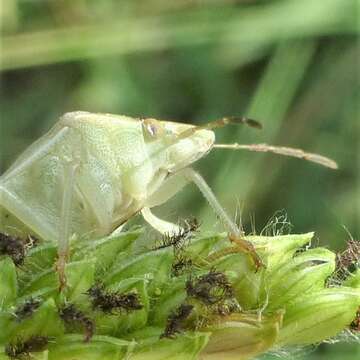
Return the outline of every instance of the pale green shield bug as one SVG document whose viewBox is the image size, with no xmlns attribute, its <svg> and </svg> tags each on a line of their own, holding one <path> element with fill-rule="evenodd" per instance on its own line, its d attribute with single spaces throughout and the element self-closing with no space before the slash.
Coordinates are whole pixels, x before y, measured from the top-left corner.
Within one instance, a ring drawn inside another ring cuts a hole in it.
<svg viewBox="0 0 360 360">
<path fill-rule="evenodd" d="M 130 117 L 107 114 L 98 114 L 79 111 L 65 114 L 52 129 L 28 148 L 0 178 L 0 209 L 1 231 L 8 233 L 15 229 L 34 234 L 43 239 L 59 242 L 59 258 L 64 266 L 70 236 L 89 237 L 94 238 L 109 234 L 135 214 L 141 212 L 145 220 L 162 233 L 178 231 L 178 226 L 160 219 L 153 215 L 150 209 L 167 201 L 188 183 L 193 182 L 198 187 L 233 238 L 238 238 L 240 245 L 253 256 L 254 260 L 260 263 L 250 243 L 240 240 L 240 230 L 223 209 L 202 177 L 189 166 L 215 148 L 247 149 L 254 151 L 268 151 L 307 159 L 335 169 L 337 164 L 329 159 L 297 149 L 259 145 L 215 144 L 215 135 L 212 129 L 232 123 L 243 123 L 256 127 L 261 126 L 256 121 L 245 118 L 225 118 L 200 126 L 150 119 L 135 119 Z"/>
</svg>

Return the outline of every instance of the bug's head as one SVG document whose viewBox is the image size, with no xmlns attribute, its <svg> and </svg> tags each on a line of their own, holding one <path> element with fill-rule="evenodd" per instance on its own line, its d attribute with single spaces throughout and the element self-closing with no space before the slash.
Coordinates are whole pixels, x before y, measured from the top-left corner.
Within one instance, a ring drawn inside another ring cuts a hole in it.
<svg viewBox="0 0 360 360">
<path fill-rule="evenodd" d="M 215 141 L 215 135 L 213 131 L 206 129 L 199 129 L 195 126 L 181 123 L 165 121 L 161 121 L 153 119 L 145 119 L 143 122 L 143 127 L 145 130 L 145 136 L 150 140 L 156 141 L 161 144 L 166 157 L 166 167 L 168 171 L 175 172 L 190 165 L 207 154 L 211 149 Z"/>
<path fill-rule="evenodd" d="M 194 127 L 193 125 L 189 125 L 177 123 L 167 123 L 165 126 L 168 131 L 172 133 L 175 140 L 178 140 L 168 148 L 167 153 L 169 170 L 174 172 L 190 165 L 206 155 L 211 149 L 215 141 L 215 134 L 213 131 L 205 129 L 200 129 L 196 131 L 193 131 Z M 189 134 L 183 137 L 187 133 Z"/>
<path fill-rule="evenodd" d="M 225 117 L 200 126 L 179 123 L 166 121 L 160 121 L 153 119 L 147 119 L 143 120 L 143 126 L 147 135 L 152 139 L 157 139 L 161 138 L 162 146 L 162 151 L 165 151 L 167 159 L 167 171 L 175 172 L 190 165 L 207 154 L 213 148 L 232 149 L 234 150 L 241 149 L 259 152 L 269 152 L 308 160 L 333 169 L 337 169 L 337 163 L 326 157 L 312 153 L 308 153 L 300 149 L 286 147 L 272 146 L 265 144 L 256 144 L 244 145 L 236 143 L 232 144 L 215 144 L 215 135 L 212 129 L 223 127 L 230 124 L 244 124 L 261 130 L 262 125 L 255 120 L 244 117 Z"/>
</svg>

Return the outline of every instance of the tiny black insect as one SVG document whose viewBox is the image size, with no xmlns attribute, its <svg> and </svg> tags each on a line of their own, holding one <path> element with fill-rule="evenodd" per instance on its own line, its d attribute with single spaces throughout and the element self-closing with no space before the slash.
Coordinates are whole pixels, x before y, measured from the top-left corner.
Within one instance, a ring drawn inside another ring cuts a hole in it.
<svg viewBox="0 0 360 360">
<path fill-rule="evenodd" d="M 193 262 L 191 258 L 186 257 L 184 254 L 180 253 L 175 258 L 175 262 L 172 264 L 171 275 L 176 277 L 181 275 L 193 266 Z"/>
<path fill-rule="evenodd" d="M 26 250 L 25 252 L 26 247 L 24 241 L 17 237 L 12 236 L 2 233 L 0 233 L 0 255 L 7 255 L 11 257 L 13 261 L 16 266 L 22 265 L 24 261 Z"/>
<path fill-rule="evenodd" d="M 37 245 L 38 243 L 38 238 L 29 235 L 26 240 L 24 240 L 18 237 L 12 236 L 2 233 L 0 233 L 0 255 L 7 255 L 11 257 L 15 265 L 18 266 L 23 265 L 27 250 Z"/>
<path fill-rule="evenodd" d="M 350 239 L 347 244 L 347 246 L 346 250 L 336 256 L 336 266 L 341 276 L 346 277 L 346 274 L 350 271 L 354 270 L 353 267 L 357 267 L 358 266 L 356 265 L 360 263 L 360 241 L 358 241 L 354 239 Z"/>
<path fill-rule="evenodd" d="M 188 318 L 191 313 L 193 309 L 193 306 L 189 304 L 181 304 L 175 311 L 171 313 L 167 320 L 167 323 L 164 332 L 160 337 L 161 338 L 173 338 L 175 334 L 181 332 L 184 320 Z"/>
<path fill-rule="evenodd" d="M 360 332 L 360 306 L 357 312 L 355 318 L 350 325 L 350 328 L 351 330 Z"/>
<path fill-rule="evenodd" d="M 215 314 L 217 314 L 221 316 L 225 316 L 229 315 L 233 313 L 240 312 L 241 310 L 241 306 L 240 306 L 235 298 L 231 299 L 226 299 L 216 304 L 215 305 L 214 309 L 213 309 Z"/>
<path fill-rule="evenodd" d="M 117 291 L 111 291 L 105 290 L 105 286 L 101 283 L 97 283 L 88 290 L 87 293 L 90 297 L 92 301 L 93 308 L 97 308 L 106 313 L 111 313 L 114 311 L 119 311 L 124 310 L 126 311 L 139 310 L 143 308 L 143 306 L 140 302 L 138 294 L 134 291 L 126 293 L 122 293 Z"/>
<path fill-rule="evenodd" d="M 42 300 L 38 298 L 29 298 L 29 299 L 15 309 L 14 313 L 18 321 L 21 321 L 31 316 L 40 306 L 42 302 Z"/>
<path fill-rule="evenodd" d="M 20 359 L 22 360 L 27 359 L 31 359 L 30 353 L 35 352 L 40 352 L 45 350 L 47 346 L 49 341 L 49 337 L 39 336 L 34 336 L 25 341 L 19 341 L 16 343 L 12 343 L 8 344 L 5 348 L 5 354 L 12 359 Z"/>
<path fill-rule="evenodd" d="M 169 247 L 173 247 L 174 251 L 178 251 L 184 248 L 191 239 L 196 231 L 198 230 L 199 224 L 196 218 L 192 218 L 194 219 L 186 220 L 177 233 L 166 233 L 163 237 L 160 243 L 154 246 L 152 250 L 156 250 Z"/>
<path fill-rule="evenodd" d="M 87 316 L 81 311 L 76 308 L 74 304 L 69 304 L 63 308 L 59 311 L 61 317 L 65 323 L 69 324 L 80 325 L 84 328 L 85 332 L 85 336 L 84 341 L 87 342 L 91 339 L 94 333 L 95 327 L 95 325 L 92 319 L 91 319 Z"/>
<path fill-rule="evenodd" d="M 212 269 L 206 274 L 198 277 L 194 279 L 191 278 L 187 280 L 186 285 L 186 289 L 187 295 L 195 298 L 207 305 L 213 305 L 220 302 L 233 297 L 234 295 L 233 289 L 225 274 L 216 271 Z"/>
</svg>

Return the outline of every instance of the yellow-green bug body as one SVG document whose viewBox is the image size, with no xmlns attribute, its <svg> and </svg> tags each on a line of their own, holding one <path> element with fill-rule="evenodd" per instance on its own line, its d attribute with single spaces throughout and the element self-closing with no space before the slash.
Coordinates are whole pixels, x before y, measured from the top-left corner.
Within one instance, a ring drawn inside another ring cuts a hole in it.
<svg viewBox="0 0 360 360">
<path fill-rule="evenodd" d="M 200 130 L 181 140 L 176 139 L 178 134 L 194 126 L 151 119 L 141 120 L 123 116 L 82 112 L 72 112 L 64 115 L 54 127 L 26 150 L 7 172 L 0 177 L 1 230 L 7 233 L 20 224 L 28 230 L 44 239 L 56 241 L 61 233 L 65 189 L 70 173 L 74 176 L 70 210 L 68 235 L 97 237 L 108 234 L 146 206 L 151 198 L 170 176 L 205 155 L 211 148 L 216 138 L 211 130 Z"/>
</svg>

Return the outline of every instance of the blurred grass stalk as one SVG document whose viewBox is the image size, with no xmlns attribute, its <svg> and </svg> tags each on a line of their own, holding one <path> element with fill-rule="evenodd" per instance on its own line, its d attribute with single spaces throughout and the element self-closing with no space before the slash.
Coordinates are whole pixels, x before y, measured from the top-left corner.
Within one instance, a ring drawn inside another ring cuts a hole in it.
<svg viewBox="0 0 360 360">
<path fill-rule="evenodd" d="M 268 143 L 273 143 L 280 130 L 286 113 L 289 108 L 302 81 L 307 68 L 315 51 L 316 42 L 309 40 L 305 40 L 290 43 L 286 42 L 279 45 L 274 53 L 258 86 L 252 101 L 246 113 L 250 118 L 260 119 L 265 124 L 266 138 Z M 254 156 L 252 162 L 242 163 L 242 171 L 237 173 L 236 177 L 225 176 L 221 173 L 217 174 L 213 187 L 217 189 L 222 187 L 227 188 L 232 188 L 236 187 L 236 183 L 240 183 L 241 187 L 242 197 L 247 199 L 253 189 L 254 182 L 250 180 L 259 178 L 261 171 L 263 167 L 264 157 Z M 236 163 L 236 158 L 240 155 L 235 151 L 228 155 L 223 168 L 223 173 L 229 171 Z M 251 135 L 251 133 L 247 143 L 255 142 L 257 134 Z M 275 171 L 266 175 L 266 180 L 269 184 L 270 179 L 276 174 Z M 235 137 L 239 138 L 240 133 L 240 129 Z M 201 218 L 205 218 L 206 214 L 202 214 Z M 271 123 L 271 126 L 266 126 L 267 123 Z M 222 200 L 227 204 L 227 199 Z M 208 208 L 203 210 L 208 213 Z"/>
<path fill-rule="evenodd" d="M 2 36 L 2 56 L 0 69 L 5 70 L 119 54 L 127 54 L 148 51 L 157 51 L 184 46 L 219 45 L 219 57 L 227 67 L 238 63 L 240 58 L 248 61 L 262 54 L 266 47 L 277 41 L 284 39 L 294 39 L 324 35 L 353 33 L 359 30 L 356 18 L 356 0 L 324 0 L 320 1 L 306 0 L 301 1 L 292 0 L 271 3 L 260 7 L 234 8 L 233 6 L 219 6 L 218 12 L 204 8 L 183 11 L 173 14 L 140 18 L 119 17 L 106 23 L 96 23 L 56 29 L 49 29 L 33 32 Z M 3 17 L 6 12 L 2 11 Z"/>
</svg>

